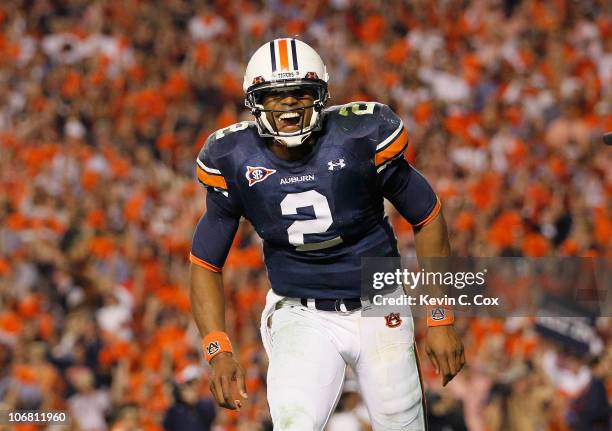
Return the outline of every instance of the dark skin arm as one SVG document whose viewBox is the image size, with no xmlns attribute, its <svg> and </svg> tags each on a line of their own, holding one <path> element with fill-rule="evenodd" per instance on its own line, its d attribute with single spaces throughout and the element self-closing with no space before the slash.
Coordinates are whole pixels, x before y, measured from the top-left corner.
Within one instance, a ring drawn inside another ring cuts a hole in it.
<svg viewBox="0 0 612 431">
<path fill-rule="evenodd" d="M 437 374 L 442 374 L 442 382 L 444 387 L 461 370 L 465 362 L 464 348 L 462 342 L 453 325 L 428 327 L 426 339 L 426 351 L 436 370 Z M 446 224 L 441 210 L 437 217 L 422 228 L 415 229 L 415 238 L 416 252 L 418 258 L 450 256 L 450 246 Z"/>
<path fill-rule="evenodd" d="M 225 300 L 221 273 L 217 273 L 192 263 L 190 269 L 190 295 L 194 319 L 201 335 L 204 336 L 213 331 L 225 331 Z M 224 352 L 217 355 L 211 360 L 212 373 L 210 389 L 218 405 L 227 409 L 236 410 L 241 408 L 241 401 L 234 398 L 233 393 L 238 392 L 243 399 L 247 398 L 244 372 L 233 354 Z"/>
</svg>

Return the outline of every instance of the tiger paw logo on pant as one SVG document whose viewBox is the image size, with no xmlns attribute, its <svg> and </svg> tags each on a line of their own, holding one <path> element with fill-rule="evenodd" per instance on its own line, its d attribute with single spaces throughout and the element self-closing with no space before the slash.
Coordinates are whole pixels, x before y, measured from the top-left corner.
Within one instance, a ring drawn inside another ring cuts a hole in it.
<svg viewBox="0 0 612 431">
<path fill-rule="evenodd" d="M 387 327 L 394 328 L 400 326 L 402 322 L 402 320 L 399 313 L 390 313 L 389 315 L 385 316 L 386 324 Z"/>
</svg>

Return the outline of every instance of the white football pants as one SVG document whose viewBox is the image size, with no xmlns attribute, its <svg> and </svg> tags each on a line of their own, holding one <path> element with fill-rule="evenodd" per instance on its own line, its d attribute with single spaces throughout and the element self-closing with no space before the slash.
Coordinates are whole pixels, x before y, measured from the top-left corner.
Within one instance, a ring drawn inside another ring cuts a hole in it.
<svg viewBox="0 0 612 431">
<path fill-rule="evenodd" d="M 359 385 L 361 395 L 367 407 L 374 431 L 422 431 L 426 429 L 422 393 L 414 344 L 414 325 L 411 317 L 402 317 L 402 323 L 396 327 L 387 327 L 385 317 L 361 317 L 361 309 L 346 313 L 321 311 L 301 305 L 299 300 L 279 297 L 270 291 L 262 319 L 262 335 L 270 360 L 267 378 L 267 394 L 275 431 L 318 431 L 322 430 L 334 409 L 341 394 L 347 365 L 353 369 Z"/>
</svg>

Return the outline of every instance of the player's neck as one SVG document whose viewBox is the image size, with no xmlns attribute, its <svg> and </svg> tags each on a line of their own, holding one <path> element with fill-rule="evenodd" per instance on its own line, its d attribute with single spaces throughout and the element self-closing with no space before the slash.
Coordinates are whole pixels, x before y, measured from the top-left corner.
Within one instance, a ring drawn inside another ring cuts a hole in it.
<svg viewBox="0 0 612 431">
<path fill-rule="evenodd" d="M 288 161 L 294 161 L 299 160 L 305 157 L 312 151 L 313 147 L 312 142 L 312 138 L 302 144 L 294 147 L 289 147 L 273 139 L 272 138 L 268 144 L 270 150 L 278 157 L 283 160 Z"/>
</svg>

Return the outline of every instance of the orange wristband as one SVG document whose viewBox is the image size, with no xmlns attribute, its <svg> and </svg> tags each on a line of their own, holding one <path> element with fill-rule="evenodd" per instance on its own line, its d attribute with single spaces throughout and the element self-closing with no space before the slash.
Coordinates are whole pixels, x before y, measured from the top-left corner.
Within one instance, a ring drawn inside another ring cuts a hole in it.
<svg viewBox="0 0 612 431">
<path fill-rule="evenodd" d="M 205 336 L 203 339 L 203 344 L 205 359 L 210 363 L 211 360 L 220 353 L 225 352 L 232 352 L 232 346 L 228 336 L 225 332 L 219 331 L 213 331 Z"/>
<path fill-rule="evenodd" d="M 427 326 L 432 327 L 450 325 L 454 324 L 454 314 L 452 309 L 448 309 L 443 307 L 427 307 Z"/>
</svg>

